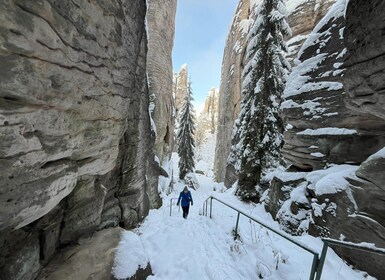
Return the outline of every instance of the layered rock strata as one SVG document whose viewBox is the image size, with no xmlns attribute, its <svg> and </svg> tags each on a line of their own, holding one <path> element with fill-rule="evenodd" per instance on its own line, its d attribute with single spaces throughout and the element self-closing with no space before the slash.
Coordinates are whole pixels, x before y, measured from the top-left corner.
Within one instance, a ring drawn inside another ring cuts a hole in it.
<svg viewBox="0 0 385 280">
<path fill-rule="evenodd" d="M 383 171 L 385 167 L 384 110 L 382 95 L 384 64 L 382 58 L 385 54 L 384 50 L 381 46 L 384 39 L 382 32 L 385 15 L 379 11 L 385 7 L 383 1 L 349 1 L 339 0 L 317 26 L 305 42 L 300 53 L 298 66 L 293 69 L 286 92 L 286 100 L 282 106 L 290 126 L 285 136 L 284 156 L 296 167 L 302 169 L 321 169 L 309 173 L 301 172 L 282 174 L 272 180 L 266 206 L 285 229 L 294 234 L 300 234 L 307 231 L 312 235 L 329 237 L 356 243 L 367 242 L 381 248 L 385 248 L 385 218 L 384 214 L 385 188 L 385 178 Z M 364 270 L 381 279 L 384 274 L 383 262 L 384 258 L 376 254 L 358 251 L 346 248 L 333 247 L 339 255 L 359 269 Z M 354 165 L 330 165 L 330 163 L 349 163 Z"/>
<path fill-rule="evenodd" d="M 187 93 L 188 79 L 188 71 L 187 66 L 185 63 L 181 68 L 179 72 L 174 74 L 174 78 L 173 83 L 174 88 L 175 108 L 175 116 L 177 117 L 184 103 L 184 99 L 185 99 Z"/>
<path fill-rule="evenodd" d="M 161 162 L 170 158 L 173 147 L 174 115 L 174 98 L 172 94 L 173 84 L 172 57 L 172 52 L 174 37 L 176 7 L 177 5 L 176 0 L 167 1 L 157 0 L 148 1 L 147 15 L 146 16 L 148 28 L 148 38 L 147 69 L 148 73 L 150 97 L 154 99 L 153 102 L 154 106 L 152 115 L 155 123 L 156 130 L 155 153 Z"/>
<path fill-rule="evenodd" d="M 218 105 L 219 109 L 218 114 L 217 143 L 215 149 L 215 156 L 214 167 L 215 179 L 219 182 L 225 179 L 226 162 L 230 151 L 231 143 L 231 135 L 234 121 L 238 117 L 241 92 L 241 75 L 243 68 L 243 58 L 245 50 L 248 29 L 251 21 L 250 16 L 251 5 L 250 0 L 241 0 L 238 5 L 227 37 L 222 63 L 221 76 Z"/>
<path fill-rule="evenodd" d="M 113 226 L 133 227 L 147 215 L 150 203 L 147 192 L 153 176 L 158 176 L 147 170 L 156 163 L 151 153 L 154 137 L 151 133 L 149 110 L 149 98 L 146 75 L 147 42 L 145 28 L 146 2 L 140 0 L 123 2 L 87 1 L 15 1 L 1 0 L 0 57 L 0 205 L 0 274 L 2 279 L 35 279 L 42 267 L 47 264 L 62 246 L 76 243 L 78 239 L 89 235 L 96 230 Z"/>
<path fill-rule="evenodd" d="M 218 100 L 219 90 L 215 88 L 212 88 L 208 93 L 208 94 L 205 101 L 204 109 L 203 113 L 207 116 L 208 122 L 209 120 L 210 133 L 214 134 L 216 132 L 218 116 Z"/>
<path fill-rule="evenodd" d="M 345 71 L 344 60 L 348 57 L 348 53 L 344 46 L 344 39 L 342 35 L 345 28 L 344 8 L 343 3 L 341 2 L 318 24 L 305 42 L 299 53 L 298 66 L 294 67 L 287 84 L 284 95 L 285 100 L 282 104 L 283 114 L 289 125 L 284 135 L 285 143 L 283 150 L 283 155 L 289 162 L 302 169 L 317 169 L 322 168 L 328 163 L 360 163 L 377 150 L 385 143 L 384 122 L 376 116 L 372 116 L 364 112 L 357 111 L 346 105 L 349 99 L 344 92 L 343 77 Z"/>
<path fill-rule="evenodd" d="M 287 38 L 287 42 L 289 53 L 287 54 L 287 58 L 294 66 L 294 60 L 297 56 L 299 50 L 304 42 L 307 38 L 309 34 L 328 11 L 332 4 L 335 3 L 335 0 L 308 0 L 296 1 L 288 0 L 287 3 L 287 10 L 289 15 L 287 21 L 292 30 L 292 34 L 291 38 Z"/>
<path fill-rule="evenodd" d="M 240 86 L 242 78 L 241 75 L 243 67 L 247 63 L 244 59 L 244 50 L 246 45 L 247 34 L 250 23 L 256 19 L 254 5 L 259 3 L 257 0 L 251 1 L 246 0 L 240 2 L 237 9 L 226 43 L 222 67 L 222 74 L 219 98 L 218 139 L 216 146 L 215 166 L 214 167 L 216 181 L 224 181 L 226 186 L 230 187 L 237 178 L 234 168 L 226 163 L 230 151 L 231 141 L 231 135 L 233 128 L 233 124 L 238 116 L 241 97 Z M 287 3 L 288 16 L 287 20 L 292 30 L 292 37 L 287 39 L 289 51 L 288 58 L 292 63 L 303 43 L 315 26 L 326 13 L 335 0 L 305 0 L 301 1 L 293 0 L 289 0 Z"/>
</svg>

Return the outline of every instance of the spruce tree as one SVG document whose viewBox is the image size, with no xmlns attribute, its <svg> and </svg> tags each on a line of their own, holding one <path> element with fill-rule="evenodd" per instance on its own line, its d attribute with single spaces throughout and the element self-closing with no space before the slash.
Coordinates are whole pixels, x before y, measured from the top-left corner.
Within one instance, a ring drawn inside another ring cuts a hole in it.
<svg viewBox="0 0 385 280">
<path fill-rule="evenodd" d="M 185 97 L 183 106 L 179 116 L 179 127 L 177 135 L 178 141 L 178 147 L 177 151 L 180 158 L 179 163 L 179 177 L 182 181 L 185 178 L 186 174 L 193 171 L 195 167 L 194 158 L 194 152 L 195 144 L 194 135 L 195 129 L 194 110 L 192 102 L 193 99 L 192 96 L 191 82 L 188 83 L 187 93 Z"/>
<path fill-rule="evenodd" d="M 287 51 L 283 36 L 290 35 L 290 29 L 285 19 L 286 12 L 284 0 L 262 0 L 257 9 L 257 18 L 249 31 L 246 58 L 248 62 L 243 71 L 242 96 L 241 108 L 239 118 L 235 121 L 231 150 L 228 161 L 234 166 L 238 176 L 238 185 L 236 193 L 241 199 L 259 201 L 259 195 L 256 189 L 260 182 L 263 175 L 269 168 L 276 167 L 281 159 L 280 151 L 283 145 L 282 136 L 284 127 L 279 108 L 285 84 L 285 79 L 290 66 L 284 56 L 284 51 Z"/>
</svg>

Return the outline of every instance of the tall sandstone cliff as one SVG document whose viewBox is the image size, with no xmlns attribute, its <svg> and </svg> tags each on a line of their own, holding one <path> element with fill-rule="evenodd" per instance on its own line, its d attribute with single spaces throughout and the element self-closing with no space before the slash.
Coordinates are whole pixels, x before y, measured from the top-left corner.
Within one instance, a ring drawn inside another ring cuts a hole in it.
<svg viewBox="0 0 385 280">
<path fill-rule="evenodd" d="M 373 243 L 379 247 L 385 247 L 385 228 L 384 219 L 385 183 L 384 170 L 385 166 L 384 71 L 385 64 L 384 37 L 384 1 L 351 1 L 339 0 L 329 9 L 314 13 L 315 8 L 325 7 L 331 3 L 324 1 L 325 6 L 319 5 L 320 1 L 313 1 L 313 9 L 309 9 L 312 20 L 308 20 L 308 13 L 294 8 L 304 20 L 300 20 L 291 14 L 289 18 L 295 36 L 289 42 L 293 67 L 286 88 L 282 105 L 283 115 L 288 124 L 284 137 L 283 155 L 291 166 L 289 171 L 277 174 L 271 181 L 264 201 L 266 208 L 285 230 L 293 234 L 301 234 L 305 231 L 316 236 L 325 236 L 357 243 L 364 242 Z M 337 253 L 356 267 L 382 279 L 384 274 L 383 259 L 375 254 L 341 248 L 334 248 Z M 306 36 L 301 35 L 293 22 L 300 24 L 309 22 L 313 26 L 306 29 Z M 230 185 L 237 178 L 227 168 L 225 184 Z M 302 9 L 308 6 L 303 1 Z M 222 145 L 219 137 L 217 145 Z M 230 110 L 231 106 L 224 109 Z"/>
<path fill-rule="evenodd" d="M 170 159 L 174 144 L 174 125 L 175 121 L 174 111 L 173 82 L 172 59 L 172 51 L 174 39 L 176 9 L 178 1 L 174 0 L 165 1 L 161 0 L 149 0 L 148 5 L 146 19 L 147 19 L 148 37 L 147 70 L 149 82 L 150 108 L 150 112 L 154 121 L 155 139 L 154 153 L 158 160 L 152 162 L 149 166 L 149 171 L 153 176 L 150 177 L 151 182 L 148 192 L 150 200 L 150 208 L 156 208 L 161 206 L 161 200 L 158 194 L 158 179 L 157 174 L 163 173 L 159 171 L 161 163 L 166 160 Z"/>
<path fill-rule="evenodd" d="M 173 146 L 174 117 L 173 84 L 172 51 L 174 39 L 175 21 L 175 17 L 177 4 L 176 0 L 165 1 L 161 0 L 150 0 L 147 12 L 148 40 L 147 66 L 149 81 L 149 86 L 150 96 L 155 99 L 154 101 L 153 117 L 156 129 L 155 153 L 161 162 L 170 157 Z"/>
<path fill-rule="evenodd" d="M 133 227 L 147 215 L 151 202 L 151 189 L 155 189 L 158 175 L 151 168 L 156 165 L 152 151 L 155 136 L 151 128 L 149 110 L 149 94 L 146 74 L 147 42 L 145 24 L 146 0 L 126 1 L 60 1 L 50 0 L 36 1 L 0 0 L 0 7 L 0 185 L 0 279 L 35 279 L 45 265 L 50 262 L 62 246 L 75 245 L 80 238 L 85 238 L 97 230 L 119 226 L 127 228 Z M 94 279 L 107 279 L 111 263 L 96 263 L 94 258 L 91 267 Z M 115 245 L 119 240 L 119 230 L 114 233 L 101 231 L 98 238 Z M 107 255 L 112 262 L 111 250 L 99 250 L 100 257 Z M 167 61 L 170 50 L 165 45 L 163 59 Z M 158 61 L 150 56 L 155 70 Z M 173 17 L 172 8 L 167 16 Z"/>
<path fill-rule="evenodd" d="M 184 100 L 187 94 L 188 84 L 188 71 L 187 64 L 183 64 L 185 65 L 182 65 L 180 70 L 178 73 L 174 73 L 173 86 L 173 93 L 175 100 L 175 117 L 177 117 L 184 104 Z"/>
<path fill-rule="evenodd" d="M 246 39 L 249 26 L 251 20 L 250 16 L 251 4 L 250 0 L 241 0 L 238 5 L 227 38 L 223 57 L 221 73 L 221 79 L 218 104 L 219 109 L 218 114 L 217 142 L 215 149 L 215 158 L 214 165 L 215 179 L 218 181 L 223 181 L 225 177 L 226 166 L 227 158 L 229 154 L 231 145 L 231 135 L 234 121 L 238 117 L 241 91 L 241 75 L 243 68 L 243 61 L 244 51 L 246 44 Z"/>
<path fill-rule="evenodd" d="M 244 61 L 244 54 L 247 43 L 247 35 L 250 24 L 255 20 L 255 6 L 260 1 L 256 0 L 252 1 L 245 0 L 239 2 L 227 39 L 223 58 L 221 83 L 220 87 L 219 102 L 218 133 L 216 148 L 214 169 L 216 181 L 224 181 L 226 186 L 230 186 L 236 181 L 236 175 L 232 166 L 226 164 L 230 150 L 231 142 L 231 135 L 233 128 L 233 124 L 239 113 L 241 97 L 241 74 L 246 61 Z M 292 0 L 287 1 L 288 18 L 288 22 L 292 29 L 292 38 L 287 38 L 288 42 L 289 52 L 288 57 L 291 62 L 297 55 L 299 49 L 310 32 L 326 13 L 335 0 L 304 0 L 302 1 Z"/>
<path fill-rule="evenodd" d="M 385 157 L 382 152 L 370 156 L 385 147 L 385 128 L 383 92 L 384 84 L 384 48 L 380 48 L 385 36 L 381 33 L 385 16 L 379 11 L 384 9 L 384 1 L 350 1 L 347 6 L 345 0 L 339 0 L 314 29 L 300 50 L 297 65 L 291 73 L 285 92 L 285 100 L 282 104 L 283 114 L 290 125 L 284 135 L 285 144 L 283 154 L 289 163 L 303 170 L 319 170 L 296 181 L 283 182 L 274 178 L 270 192 L 269 210 L 282 207 L 279 211 L 272 211 L 274 217 L 291 232 L 295 232 L 299 226 L 298 213 L 306 213 L 310 214 L 309 234 L 325 236 L 357 243 L 364 242 L 373 243 L 380 247 L 385 247 L 385 225 L 384 221 L 385 179 L 383 172 L 385 164 Z M 383 258 L 376 255 L 349 249 L 336 248 L 337 252 L 356 267 L 364 270 L 381 279 L 384 275 Z M 341 166 L 339 172 L 329 176 L 328 187 L 337 186 L 337 191 L 318 191 L 317 184 L 313 185 L 314 175 L 323 173 L 332 164 L 351 164 Z M 290 210 L 283 210 L 284 201 L 290 201 L 291 194 L 285 196 L 282 190 L 286 188 L 297 193 L 304 185 L 308 203 L 291 201 Z M 317 205 L 322 205 L 320 213 Z M 299 173 L 290 175 L 298 177 Z M 342 181 L 337 179 L 347 180 L 346 184 Z M 348 169 L 355 171 L 349 174 Z"/>
</svg>

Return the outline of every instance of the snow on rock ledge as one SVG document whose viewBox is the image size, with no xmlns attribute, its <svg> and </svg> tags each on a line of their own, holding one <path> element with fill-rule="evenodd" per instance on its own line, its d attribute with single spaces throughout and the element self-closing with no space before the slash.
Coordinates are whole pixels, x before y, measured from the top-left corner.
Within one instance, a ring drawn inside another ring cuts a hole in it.
<svg viewBox="0 0 385 280">
<path fill-rule="evenodd" d="M 265 207 L 281 225 L 283 229 L 293 234 L 301 235 L 305 232 L 315 236 L 324 236 L 336 239 L 342 238 L 347 241 L 357 243 L 366 242 L 373 243 L 378 247 L 385 248 L 385 216 L 383 203 L 385 199 L 385 147 L 371 156 L 359 166 L 349 165 L 332 165 L 327 168 L 310 172 L 275 172 L 268 193 L 265 197 Z M 372 254 L 344 249 L 337 249 L 338 254 L 358 267 L 380 278 L 383 273 L 380 269 L 383 259 Z"/>
<path fill-rule="evenodd" d="M 374 118 L 363 113 L 359 113 L 346 105 L 346 95 L 343 88 L 342 78 L 345 72 L 344 61 L 348 55 L 344 42 L 345 16 L 346 0 L 338 0 L 310 34 L 300 50 L 297 63 L 289 77 L 284 94 L 285 99 L 281 106 L 285 118 L 290 125 L 291 129 L 286 131 L 284 135 L 285 145 L 282 152 L 285 158 L 298 167 L 307 170 L 321 169 L 329 163 L 341 164 L 346 163 L 359 164 L 379 148 L 379 143 L 385 143 L 385 134 L 376 132 Z"/>
</svg>

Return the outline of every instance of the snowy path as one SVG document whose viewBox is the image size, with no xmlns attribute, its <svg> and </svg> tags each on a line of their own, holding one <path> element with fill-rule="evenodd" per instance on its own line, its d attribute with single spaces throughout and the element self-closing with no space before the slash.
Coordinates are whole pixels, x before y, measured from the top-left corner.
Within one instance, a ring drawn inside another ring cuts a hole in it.
<svg viewBox="0 0 385 280">
<path fill-rule="evenodd" d="M 286 241 L 256 224 L 249 222 L 244 216 L 240 221 L 240 231 L 242 242 L 234 241 L 231 232 L 235 225 L 236 217 L 236 212 L 214 201 L 213 219 L 199 215 L 204 200 L 211 194 L 213 183 L 207 177 L 198 176 L 202 188 L 192 192 L 194 202 L 187 220 L 182 219 L 182 213 L 177 206 L 173 206 L 172 217 L 169 213 L 170 197 L 177 197 L 183 185 L 177 184 L 175 193 L 164 199 L 163 206 L 157 210 L 152 210 L 144 222 L 136 231 L 139 236 L 150 264 L 155 275 L 148 278 L 152 280 L 189 279 L 195 280 L 214 279 L 222 280 L 227 279 L 258 279 L 258 275 L 263 276 L 263 279 L 308 279 L 312 260 L 312 255 Z M 331 249 L 328 254 L 322 279 L 374 279 L 372 278 L 365 278 L 363 273 L 354 271 L 343 262 Z M 278 225 L 260 205 L 247 205 L 236 199 L 232 193 L 216 193 L 216 196 L 234 205 L 251 215 L 255 216 L 278 229 Z M 321 251 L 322 243 L 319 239 L 307 235 L 296 238 L 316 250 Z M 130 251 L 134 247 L 127 243 L 125 248 L 119 249 Z"/>
</svg>

